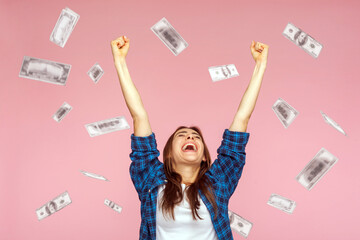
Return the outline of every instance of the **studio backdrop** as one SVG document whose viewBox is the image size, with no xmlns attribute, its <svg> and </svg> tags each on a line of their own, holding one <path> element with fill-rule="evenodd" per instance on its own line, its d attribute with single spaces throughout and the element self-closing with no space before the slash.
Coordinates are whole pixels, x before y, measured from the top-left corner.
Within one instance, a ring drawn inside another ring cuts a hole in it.
<svg viewBox="0 0 360 240">
<path fill-rule="evenodd" d="M 0 0 L 1 45 L 0 118 L 0 240 L 125 239 L 138 239 L 140 226 L 140 202 L 130 177 L 130 137 L 133 132 L 133 123 L 122 94 L 111 51 L 110 42 L 125 34 L 131 41 L 127 61 L 131 77 L 140 93 L 161 153 L 169 136 L 180 125 L 200 127 L 210 151 L 212 161 L 216 159 L 224 130 L 230 127 L 238 106 L 251 78 L 255 64 L 250 51 L 251 40 L 269 45 L 268 63 L 256 106 L 247 128 L 250 136 L 246 149 L 246 163 L 241 178 L 229 204 L 234 239 L 255 239 L 298 240 L 302 239 L 351 240 L 359 239 L 358 218 L 360 212 L 359 111 L 360 1 L 325 0 L 195 1 L 168 1 L 61 0 L 57 1 L 35 0 Z"/>
</svg>

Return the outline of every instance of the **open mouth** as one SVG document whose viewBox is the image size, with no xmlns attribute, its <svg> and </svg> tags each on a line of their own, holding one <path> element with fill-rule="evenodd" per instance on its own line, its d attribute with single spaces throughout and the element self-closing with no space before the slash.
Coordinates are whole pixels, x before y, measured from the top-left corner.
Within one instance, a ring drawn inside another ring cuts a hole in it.
<svg viewBox="0 0 360 240">
<path fill-rule="evenodd" d="M 195 144 L 193 143 L 187 143 L 182 147 L 182 151 L 186 152 L 191 151 L 196 152 L 197 150 L 197 148 Z"/>
</svg>

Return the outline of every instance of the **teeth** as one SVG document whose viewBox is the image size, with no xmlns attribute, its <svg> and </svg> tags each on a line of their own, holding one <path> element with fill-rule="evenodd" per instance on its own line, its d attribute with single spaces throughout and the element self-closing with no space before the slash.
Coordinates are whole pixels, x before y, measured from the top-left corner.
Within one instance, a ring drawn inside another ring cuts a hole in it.
<svg viewBox="0 0 360 240">
<path fill-rule="evenodd" d="M 183 148 L 183 150 L 186 150 L 186 147 L 190 145 L 193 146 L 194 150 L 196 151 L 197 150 L 196 145 L 195 145 L 191 143 L 187 143 L 189 144 L 185 144 Z"/>
</svg>

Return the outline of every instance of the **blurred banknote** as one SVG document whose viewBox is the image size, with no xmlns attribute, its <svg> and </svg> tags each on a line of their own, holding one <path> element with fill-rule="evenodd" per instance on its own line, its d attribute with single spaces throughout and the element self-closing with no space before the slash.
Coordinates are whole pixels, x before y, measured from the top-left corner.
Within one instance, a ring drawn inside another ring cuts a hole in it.
<svg viewBox="0 0 360 240">
<path fill-rule="evenodd" d="M 122 207 L 115 203 L 107 199 L 105 199 L 104 204 L 116 211 L 116 212 L 121 213 L 122 209 Z"/>
<path fill-rule="evenodd" d="M 234 64 L 228 64 L 230 65 L 214 66 L 208 68 L 208 69 L 213 82 L 222 80 L 230 78 L 239 76 L 238 72 Z"/>
<path fill-rule="evenodd" d="M 52 116 L 55 121 L 59 122 L 69 113 L 72 108 L 68 103 L 64 102 L 60 108 L 56 111 L 56 113 Z"/>
<path fill-rule="evenodd" d="M 313 57 L 316 58 L 318 57 L 323 47 L 322 45 L 309 35 L 304 32 L 299 28 L 298 28 L 291 23 L 288 23 L 283 32 L 283 35 L 287 38 L 305 51 Z"/>
<path fill-rule="evenodd" d="M 345 135 L 346 137 L 347 135 L 343 129 L 341 128 L 339 124 L 334 121 L 334 120 L 327 116 L 324 112 L 320 111 L 320 112 L 324 119 L 326 123 L 333 127 L 334 128 L 338 131 Z"/>
<path fill-rule="evenodd" d="M 125 118 L 124 116 L 117 117 L 92 123 L 84 125 L 91 137 L 97 136 L 109 133 L 116 131 L 127 129 L 131 128 L 130 127 Z"/>
<path fill-rule="evenodd" d="M 71 203 L 72 202 L 69 195 L 68 196 L 68 192 L 67 191 L 63 193 L 36 210 L 36 213 L 39 221 L 51 215 L 60 210 Z"/>
<path fill-rule="evenodd" d="M 279 98 L 274 104 L 272 107 L 273 110 L 278 118 L 285 128 L 288 128 L 289 126 L 294 120 L 297 116 L 298 115 L 298 111 L 296 110 L 285 101 L 283 99 Z"/>
<path fill-rule="evenodd" d="M 23 62 L 20 70 L 19 77 L 27 78 L 60 85 L 65 85 L 72 65 L 55 62 L 48 60 L 36 58 L 32 57 L 24 56 Z"/>
<path fill-rule="evenodd" d="M 333 155 L 324 148 L 321 148 L 320 150 L 315 156 L 305 167 L 296 177 L 296 180 L 303 186 L 308 190 L 311 190 L 315 185 L 332 167 L 338 160 L 338 158 Z"/>
<path fill-rule="evenodd" d="M 87 73 L 89 76 L 94 82 L 95 83 L 97 83 L 104 73 L 103 69 L 102 69 L 98 63 L 95 63 Z"/>
<path fill-rule="evenodd" d="M 103 176 L 93 173 L 88 172 L 81 170 L 80 171 L 81 173 L 86 176 L 97 179 L 105 181 L 110 181 L 107 179 Z"/>
<path fill-rule="evenodd" d="M 81 16 L 68 8 L 64 8 L 66 9 L 63 9 L 50 36 L 50 41 L 61 47 L 64 47 L 66 43 L 76 24 L 80 17 Z"/>
<path fill-rule="evenodd" d="M 294 210 L 296 206 L 296 203 L 292 200 L 286 198 L 282 196 L 275 194 L 271 194 L 271 195 L 267 203 L 269 205 L 279 209 L 285 212 L 290 214 L 293 213 Z"/>
<path fill-rule="evenodd" d="M 173 53 L 176 56 L 185 49 L 188 45 L 188 44 L 178 33 L 173 27 L 166 19 L 165 17 L 161 19 L 161 20 L 151 27 L 151 29 L 158 37 Z"/>
<path fill-rule="evenodd" d="M 229 218 L 230 222 L 230 225 L 231 229 L 235 231 L 244 237 L 247 238 L 249 234 L 253 224 L 247 220 L 243 218 L 235 213 L 229 210 L 228 211 Z"/>
</svg>

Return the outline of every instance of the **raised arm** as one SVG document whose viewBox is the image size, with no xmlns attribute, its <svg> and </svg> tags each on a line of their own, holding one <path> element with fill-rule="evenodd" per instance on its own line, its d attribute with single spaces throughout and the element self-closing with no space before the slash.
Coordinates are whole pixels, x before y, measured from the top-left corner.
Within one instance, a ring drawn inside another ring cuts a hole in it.
<svg viewBox="0 0 360 240">
<path fill-rule="evenodd" d="M 112 53 L 114 58 L 114 62 L 117 72 L 123 95 L 129 110 L 133 119 L 134 131 L 134 136 L 144 137 L 150 135 L 152 132 L 147 113 L 143 105 L 140 95 L 131 79 L 126 63 L 125 59 L 129 49 L 130 41 L 126 36 L 123 36 L 111 41 Z"/>
<path fill-rule="evenodd" d="M 268 45 L 259 42 L 255 43 L 253 40 L 250 47 L 252 55 L 256 63 L 252 77 L 239 105 L 237 112 L 231 125 L 229 129 L 231 131 L 235 131 L 246 132 L 248 122 L 254 109 L 260 89 L 263 77 L 266 67 L 267 63 L 268 49 Z"/>
</svg>

